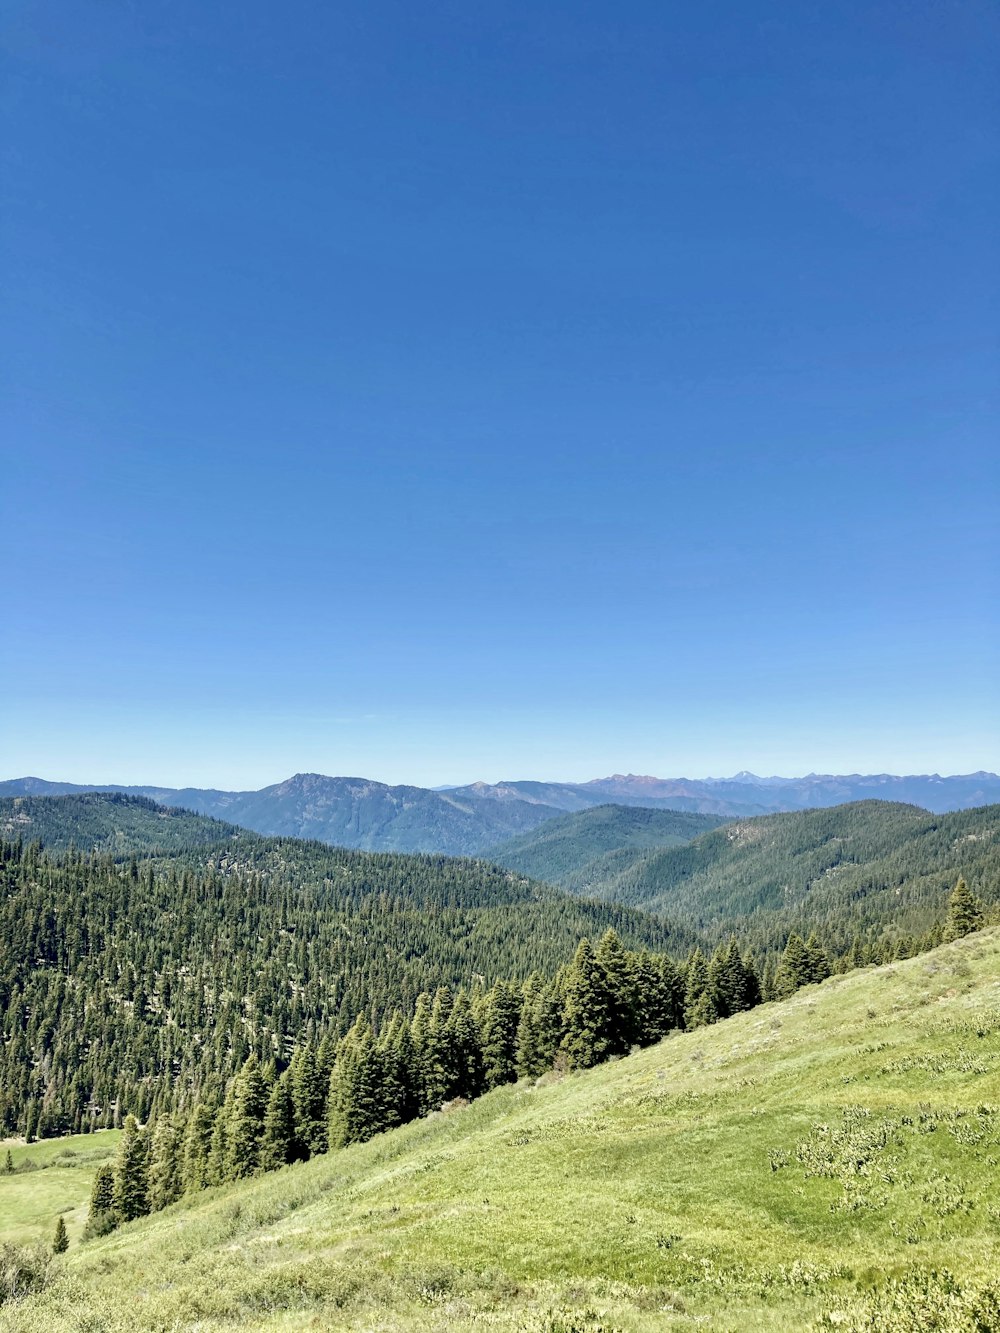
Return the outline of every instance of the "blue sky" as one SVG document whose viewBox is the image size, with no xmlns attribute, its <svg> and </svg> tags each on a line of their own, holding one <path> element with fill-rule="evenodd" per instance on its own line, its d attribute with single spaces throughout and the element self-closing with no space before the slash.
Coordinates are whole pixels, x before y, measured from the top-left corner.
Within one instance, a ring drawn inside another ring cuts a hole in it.
<svg viewBox="0 0 1000 1333">
<path fill-rule="evenodd" d="M 4 103 L 1 541 L 5 552 L 0 677 L 0 775 L 252 787 L 303 769 L 425 783 L 518 777 L 586 778 L 617 770 L 698 776 L 736 771 L 959 771 L 1000 767 L 997 65 L 1000 17 L 988 3 L 501 3 L 169 3 L 129 6 L 54 2 L 9 4 L 2 25 Z"/>
</svg>

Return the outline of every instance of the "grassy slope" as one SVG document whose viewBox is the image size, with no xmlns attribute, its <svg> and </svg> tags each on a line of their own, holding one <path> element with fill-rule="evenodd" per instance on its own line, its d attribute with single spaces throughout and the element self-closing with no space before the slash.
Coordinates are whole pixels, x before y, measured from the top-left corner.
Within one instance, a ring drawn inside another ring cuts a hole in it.
<svg viewBox="0 0 1000 1333">
<path fill-rule="evenodd" d="M 16 1141 L 0 1142 L 0 1162 L 4 1161 L 9 1148 L 15 1167 L 15 1174 L 0 1173 L 0 1241 L 51 1241 L 57 1217 L 63 1215 L 72 1242 L 78 1239 L 85 1222 L 93 1178 L 98 1166 L 113 1155 L 120 1135 L 120 1131 L 108 1130 L 25 1145 Z"/>
<path fill-rule="evenodd" d="M 630 864 L 644 851 L 682 845 L 727 821 L 719 816 L 607 804 L 547 821 L 539 828 L 487 850 L 483 856 L 520 873 L 555 884 L 574 893 L 600 892 L 602 884 Z"/>
<path fill-rule="evenodd" d="M 850 1310 L 858 1292 L 909 1266 L 948 1266 L 963 1280 L 996 1272 L 1000 1217 L 995 1185 L 1000 1142 L 1000 932 L 994 929 L 901 964 L 850 974 L 709 1029 L 678 1036 L 621 1062 L 539 1086 L 518 1085 L 343 1152 L 237 1187 L 214 1191 L 69 1253 L 66 1273 L 48 1292 L 17 1309 L 0 1310 L 0 1329 L 36 1330 L 297 1329 L 533 1329 L 555 1333 L 624 1329 L 802 1330 L 823 1311 Z M 800 1143 L 806 1155 L 831 1161 L 833 1177 L 807 1176 L 795 1153 Z"/>
</svg>

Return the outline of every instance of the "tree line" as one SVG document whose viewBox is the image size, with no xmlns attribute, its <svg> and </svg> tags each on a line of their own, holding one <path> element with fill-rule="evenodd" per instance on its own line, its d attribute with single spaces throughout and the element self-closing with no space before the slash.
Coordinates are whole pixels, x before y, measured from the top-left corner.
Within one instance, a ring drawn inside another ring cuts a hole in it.
<svg viewBox="0 0 1000 1333">
<path fill-rule="evenodd" d="M 354 1143 L 522 1078 L 535 1078 L 553 1069 L 583 1070 L 659 1041 L 671 1031 L 695 1029 L 748 1010 L 857 965 L 886 961 L 875 948 L 859 947 L 831 961 L 817 937 L 790 936 L 776 966 L 761 973 L 733 938 L 708 956 L 696 946 L 682 963 L 648 950 L 628 950 L 612 928 L 595 944 L 582 938 L 571 961 L 548 978 L 536 971 L 522 984 L 504 981 L 475 989 L 442 987 L 420 994 L 411 1015 L 397 1009 L 377 1028 L 360 1015 L 343 1037 L 299 1044 L 285 1068 L 251 1054 L 235 1077 L 181 1110 L 164 1112 L 143 1127 L 134 1115 L 128 1115 L 115 1163 L 102 1165 L 95 1178 L 86 1235 L 94 1236 L 174 1202 L 184 1194 L 266 1172 Z M 983 925 L 983 906 L 960 878 L 950 898 L 947 918 L 920 943 L 924 948 L 967 934 Z"/>
</svg>

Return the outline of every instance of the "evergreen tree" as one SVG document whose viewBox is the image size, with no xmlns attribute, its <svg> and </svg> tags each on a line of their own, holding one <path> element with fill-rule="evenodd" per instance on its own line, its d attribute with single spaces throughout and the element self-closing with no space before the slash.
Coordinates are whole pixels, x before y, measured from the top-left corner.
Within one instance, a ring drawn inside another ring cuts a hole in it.
<svg viewBox="0 0 1000 1333">
<path fill-rule="evenodd" d="M 716 1022 L 719 1015 L 711 987 L 708 964 L 700 947 L 696 947 L 689 956 L 686 969 L 685 1002 L 685 1028 L 692 1029 Z"/>
<path fill-rule="evenodd" d="M 264 1118 L 259 1164 L 262 1170 L 273 1170 L 290 1163 L 294 1158 L 296 1138 L 294 1108 L 287 1073 L 279 1077 L 272 1088 Z"/>
<path fill-rule="evenodd" d="M 205 1170 L 205 1184 L 211 1186 L 225 1182 L 228 1159 L 227 1146 L 228 1114 L 228 1106 L 224 1103 L 216 1109 L 213 1119 L 211 1142 Z"/>
<path fill-rule="evenodd" d="M 595 951 L 595 959 L 603 974 L 608 1010 L 606 1038 L 606 1058 L 626 1054 L 639 1039 L 633 990 L 633 969 L 620 938 L 610 927 L 602 936 Z"/>
<path fill-rule="evenodd" d="M 983 903 L 969 890 L 964 877 L 959 877 L 949 897 L 948 910 L 943 933 L 944 942 L 950 942 L 982 928 L 984 923 Z"/>
<path fill-rule="evenodd" d="M 268 1104 L 268 1090 L 256 1056 L 251 1053 L 233 1084 L 227 1108 L 225 1175 L 226 1180 L 234 1180 L 254 1175 L 260 1163 L 260 1154 L 264 1130 L 264 1119 Z"/>
<path fill-rule="evenodd" d="M 397 1012 L 384 1037 L 379 1039 L 386 1087 L 387 1122 L 389 1126 L 408 1123 L 419 1116 L 421 1109 L 422 1083 L 420 1067 L 409 1023 Z"/>
<path fill-rule="evenodd" d="M 468 996 L 464 989 L 460 989 L 454 999 L 446 1027 L 449 1062 L 452 1077 L 448 1092 L 448 1098 L 459 1097 L 470 1099 L 478 1096 L 485 1090 L 484 1065 L 480 1033 L 472 1012 Z"/>
<path fill-rule="evenodd" d="M 184 1191 L 194 1191 L 202 1189 L 212 1182 L 212 1172 L 210 1162 L 217 1111 L 217 1107 L 207 1100 L 196 1104 L 189 1119 L 184 1142 L 182 1178 Z"/>
<path fill-rule="evenodd" d="M 386 1128 L 388 1118 L 381 1055 L 366 1020 L 359 1019 L 339 1045 L 331 1079 L 329 1097 L 329 1144 L 334 1148 L 365 1141 Z"/>
<path fill-rule="evenodd" d="M 114 1211 L 114 1168 L 109 1162 L 99 1166 L 96 1172 L 91 1192 L 88 1217 L 84 1232 L 85 1239 L 106 1234 L 116 1226 Z"/>
<path fill-rule="evenodd" d="M 668 955 L 664 954 L 659 961 L 659 968 L 666 1007 L 667 1030 L 684 1027 L 684 1021 L 685 978 L 680 969 Z"/>
<path fill-rule="evenodd" d="M 304 1160 L 327 1149 L 326 1101 L 327 1089 L 312 1046 L 307 1043 L 296 1051 L 289 1068 L 289 1079 L 295 1122 L 295 1160 Z"/>
<path fill-rule="evenodd" d="M 799 935 L 793 932 L 789 937 L 776 972 L 774 981 L 775 997 L 781 999 L 789 997 L 802 986 L 810 983 L 812 979 L 812 964 L 804 943 Z"/>
<path fill-rule="evenodd" d="M 428 1041 L 431 1023 L 431 1011 L 432 1003 L 430 995 L 424 991 L 419 994 L 416 1001 L 413 1018 L 410 1025 L 411 1043 L 413 1051 L 419 1114 L 425 1114 L 431 1109 L 425 1077 Z"/>
<path fill-rule="evenodd" d="M 828 957 L 814 930 L 806 941 L 805 948 L 810 982 L 818 984 L 830 976 L 830 967 Z"/>
<path fill-rule="evenodd" d="M 613 1018 L 606 975 L 588 939 L 584 938 L 579 944 L 566 977 L 564 1004 L 564 1034 L 561 1047 L 571 1068 L 588 1068 L 601 1062 L 609 1052 Z"/>
<path fill-rule="evenodd" d="M 500 981 L 487 992 L 480 1007 L 479 1018 L 485 1087 L 491 1089 L 516 1080 L 517 1072 L 518 1032 L 521 1015 L 521 995 L 512 984 Z"/>
<path fill-rule="evenodd" d="M 53 1253 L 57 1255 L 65 1252 L 69 1246 L 69 1238 L 64 1218 L 61 1214 L 57 1219 L 52 1246 Z"/>
<path fill-rule="evenodd" d="M 436 991 L 421 1050 L 421 1063 L 425 1105 L 427 1110 L 437 1110 L 451 1095 L 456 1079 L 455 1058 L 449 1025 L 451 1015 L 452 999 L 449 991 L 442 987 Z"/>
<path fill-rule="evenodd" d="M 113 1191 L 113 1212 L 119 1221 L 126 1222 L 147 1214 L 149 1210 L 147 1175 L 147 1163 L 148 1155 L 146 1137 L 134 1116 L 130 1114 L 125 1121 L 114 1170 Z"/>
<path fill-rule="evenodd" d="M 173 1116 L 168 1114 L 158 1117 L 151 1133 L 148 1172 L 148 1194 L 150 1211 L 161 1210 L 178 1199 L 183 1191 L 183 1173 L 182 1138 L 177 1122 Z"/>
<path fill-rule="evenodd" d="M 15 1169 L 11 1151 L 8 1149 L 6 1153 L 5 1164 L 4 1169 L 6 1174 L 13 1174 Z"/>
<path fill-rule="evenodd" d="M 534 972 L 523 985 L 521 1000 L 521 1009 L 517 1032 L 516 1061 L 516 1070 L 518 1077 L 539 1077 L 547 1067 L 541 1052 L 541 1037 L 536 1006 L 544 985 L 542 977 Z"/>
</svg>

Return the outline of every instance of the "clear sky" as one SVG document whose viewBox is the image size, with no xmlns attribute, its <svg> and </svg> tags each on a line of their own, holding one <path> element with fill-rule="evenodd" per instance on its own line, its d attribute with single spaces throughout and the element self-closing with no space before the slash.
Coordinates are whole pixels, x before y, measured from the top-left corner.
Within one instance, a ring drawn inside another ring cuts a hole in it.
<svg viewBox="0 0 1000 1333">
<path fill-rule="evenodd" d="M 1000 12 L 986 0 L 813 3 L 691 0 L 362 3 L 184 0 L 133 4 L 12 0 L 3 16 L 2 629 L 0 636 L 0 776 L 253 787 L 305 770 L 430 784 L 516 777 L 587 778 L 618 770 L 696 776 L 735 771 L 960 771 L 1000 767 L 1000 576 L 998 63 Z"/>
</svg>

